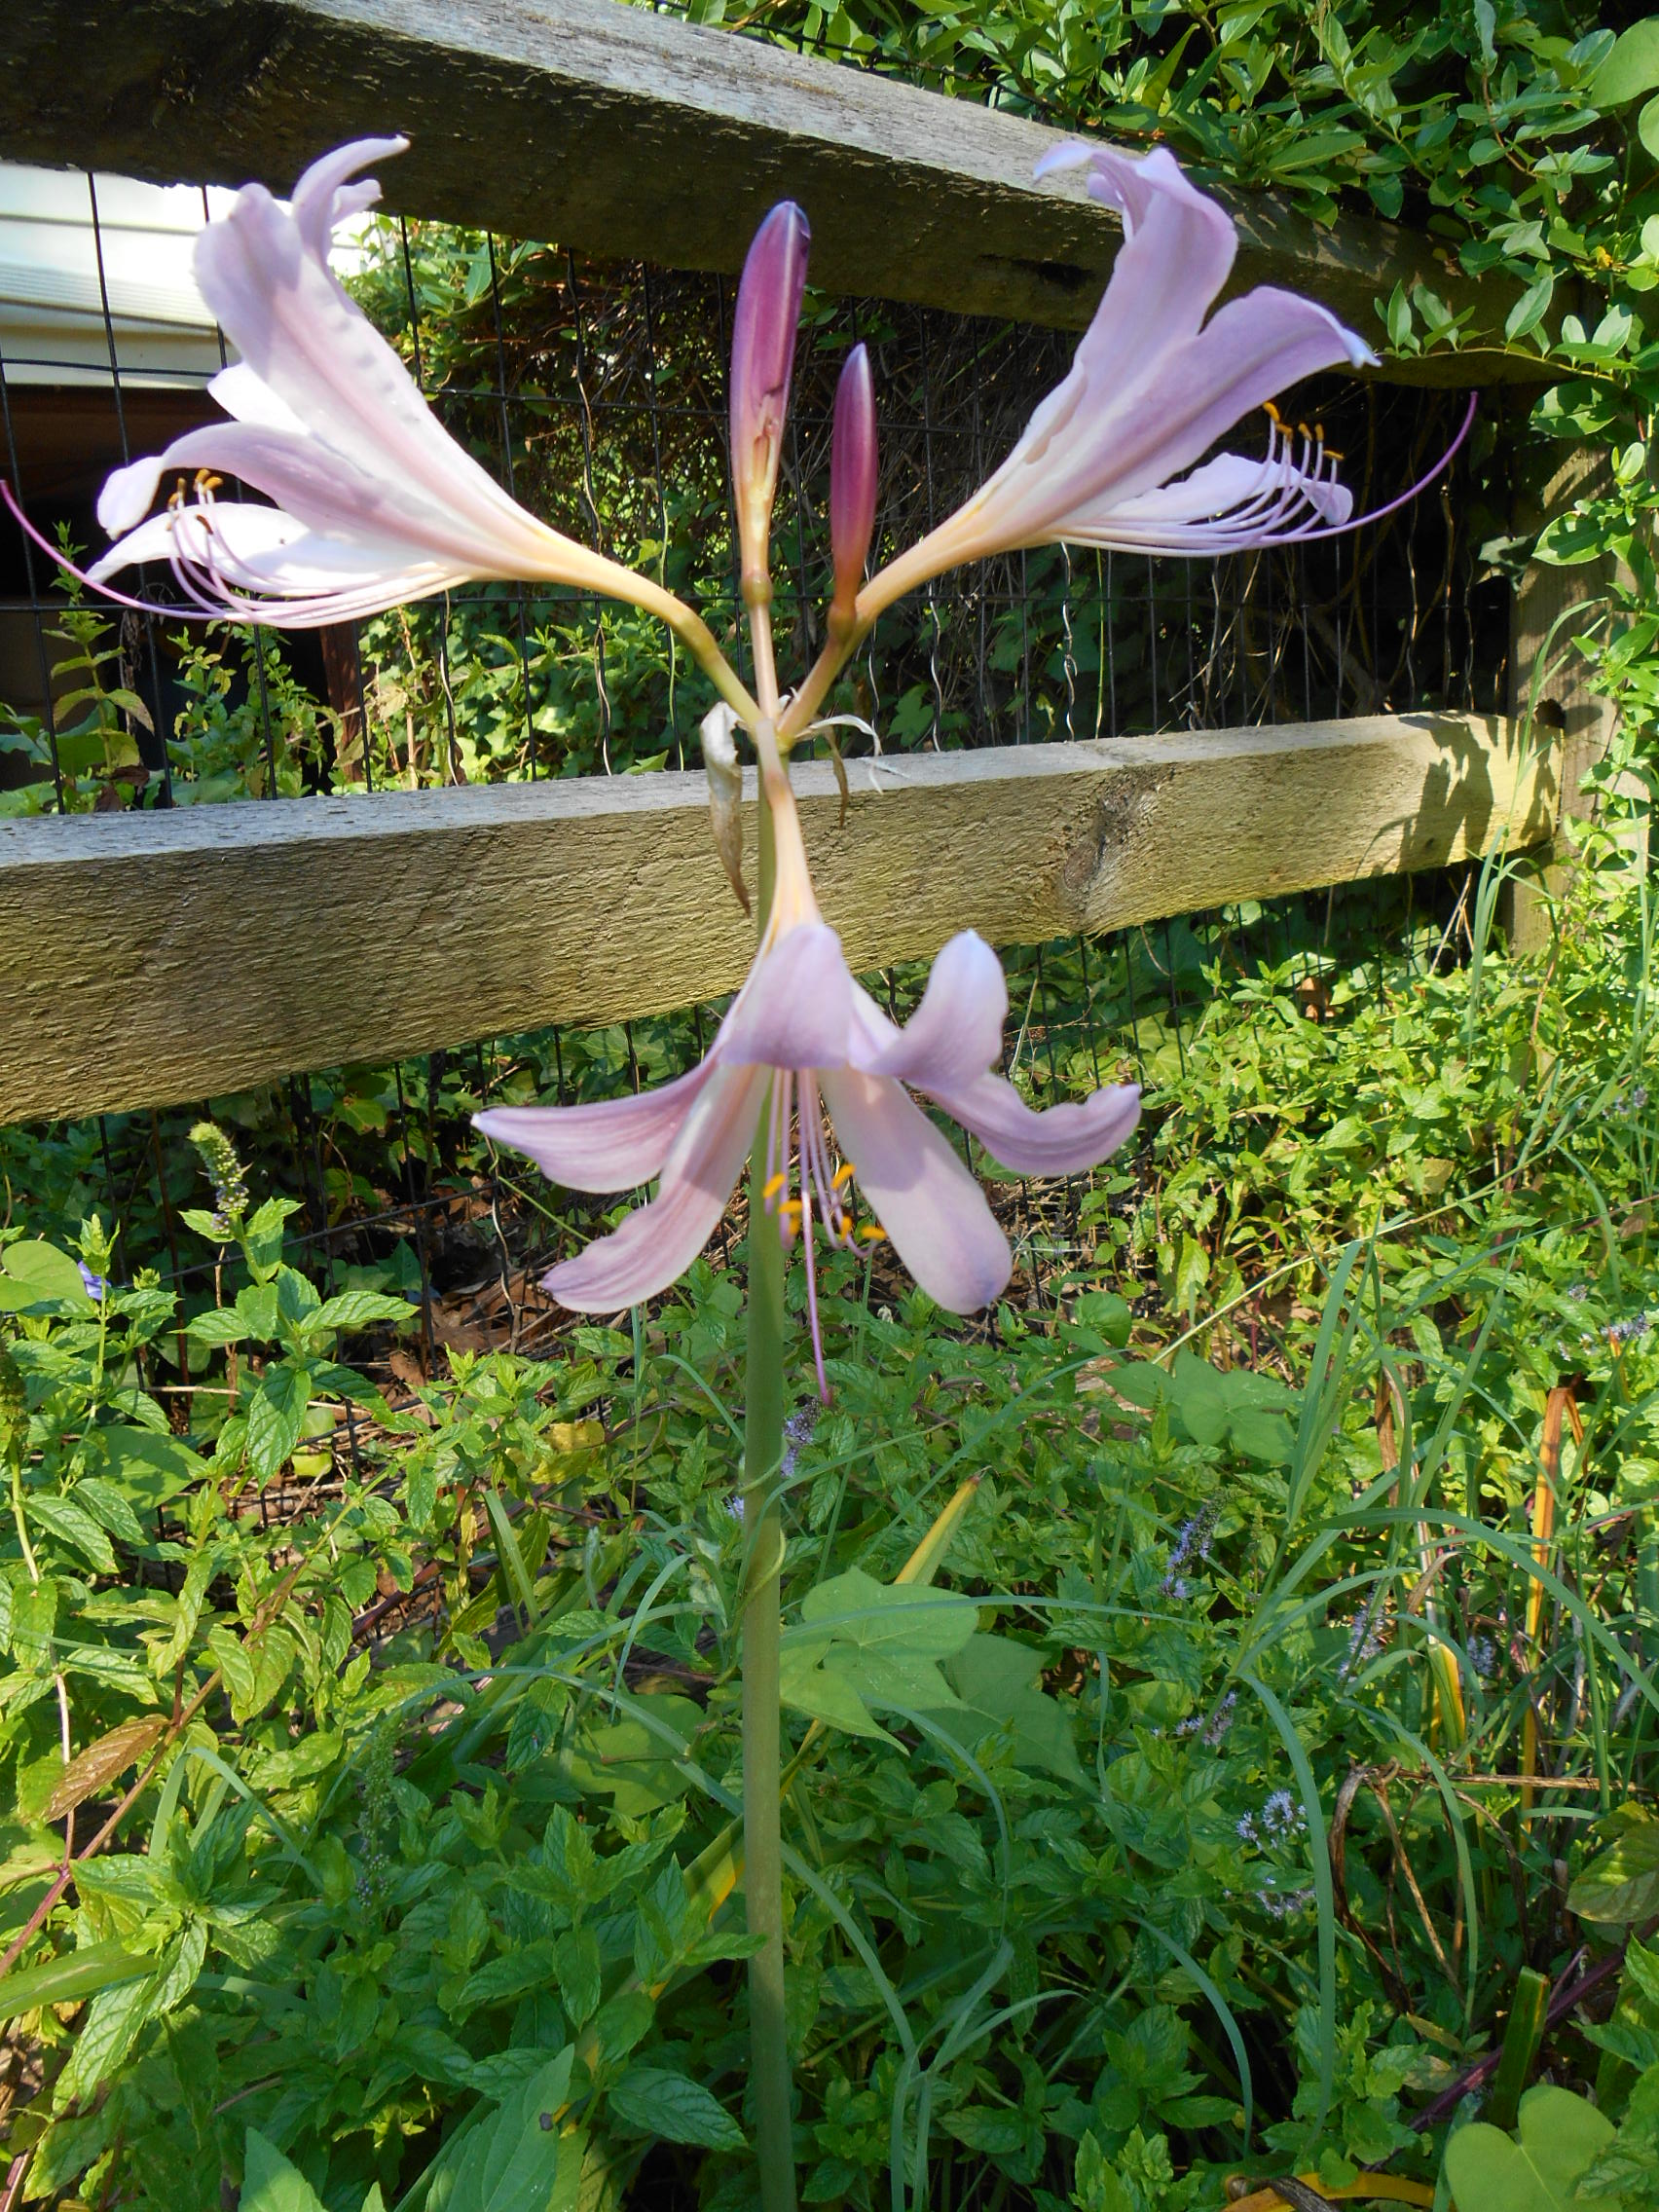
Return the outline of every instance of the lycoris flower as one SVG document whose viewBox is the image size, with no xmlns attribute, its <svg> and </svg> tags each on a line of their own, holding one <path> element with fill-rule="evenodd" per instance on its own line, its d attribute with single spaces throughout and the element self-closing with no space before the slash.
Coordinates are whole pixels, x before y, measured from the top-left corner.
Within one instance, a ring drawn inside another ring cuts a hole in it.
<svg viewBox="0 0 1659 2212">
<path fill-rule="evenodd" d="M 486 1136 L 531 1157 L 549 1177 L 571 1188 L 607 1193 L 661 1175 L 658 1196 L 544 1279 L 559 1302 L 581 1310 L 613 1311 L 660 1292 L 684 1270 L 716 1229 L 765 1113 L 764 1198 L 787 1246 L 799 1234 L 806 1252 L 811 1333 L 824 1387 L 811 1249 L 815 1212 L 831 1242 L 850 1247 L 871 1235 L 854 1220 L 855 1182 L 912 1276 L 944 1309 L 967 1313 L 994 1301 L 1011 1277 L 1011 1251 L 975 1178 L 942 1133 L 906 1093 L 906 1085 L 931 1098 L 1010 1168 L 1035 1174 L 1061 1174 L 1091 1166 L 1122 1143 L 1139 1120 L 1138 1086 L 1102 1088 L 1085 1101 L 1035 1112 L 993 1068 L 1001 1053 L 1008 996 L 998 957 L 974 932 L 958 934 L 938 956 L 917 1013 L 899 1029 L 848 973 L 837 934 L 825 924 L 815 899 L 793 799 L 785 783 L 772 798 L 777 870 L 769 920 L 752 970 L 704 1060 L 683 1078 L 637 1097 L 567 1108 L 493 1108 L 474 1118 Z"/>
<path fill-rule="evenodd" d="M 1175 483 L 1239 418 L 1302 377 L 1344 361 L 1355 367 L 1377 359 L 1365 343 L 1317 303 L 1272 287 L 1258 288 L 1205 316 L 1232 269 L 1237 235 L 1227 212 L 1190 184 L 1165 147 L 1136 159 L 1108 148 L 1076 145 L 1047 156 L 1038 173 L 1088 161 L 1090 192 L 1122 214 L 1125 235 L 1101 302 L 1068 375 L 1040 406 L 1008 459 L 960 509 L 872 579 L 859 599 L 864 622 L 930 576 L 966 561 L 1058 540 L 1159 555 L 1212 554 L 1275 542 L 1314 527 L 1347 523 L 1352 497 L 1335 481 L 1334 460 L 1311 433 L 1293 443 L 1274 422 L 1264 460 L 1223 455 Z"/>
<path fill-rule="evenodd" d="M 776 854 L 773 895 L 755 965 L 702 1064 L 675 1084 L 614 1104 L 490 1110 L 479 1126 L 571 1187 L 605 1193 L 661 1177 L 656 1197 L 546 1278 L 553 1295 L 577 1309 L 614 1310 L 666 1288 L 713 1234 L 751 1147 L 760 1147 L 762 1199 L 786 1243 L 803 1242 L 816 1350 L 813 1227 L 843 1244 L 885 1234 L 920 1284 L 945 1309 L 971 1311 L 998 1296 L 1012 1272 L 1010 1250 L 972 1173 L 909 1092 L 927 1097 L 1017 1172 L 1069 1173 L 1104 1159 L 1136 1125 L 1139 1091 L 1119 1086 L 1039 1115 L 997 1074 L 1007 995 L 996 956 L 971 932 L 943 947 L 913 1019 L 896 1028 L 853 978 L 815 900 L 783 759 L 871 622 L 902 594 L 961 561 L 1059 540 L 1161 554 L 1215 554 L 1352 527 L 1351 502 L 1316 431 L 1292 439 L 1273 415 L 1266 456 L 1203 458 L 1218 437 L 1288 383 L 1370 350 L 1314 302 L 1261 288 L 1209 313 L 1235 255 L 1234 224 L 1160 148 L 1142 158 L 1075 146 L 1049 161 L 1092 163 L 1091 191 L 1122 212 L 1126 240 L 1073 367 L 987 484 L 918 545 L 862 583 L 878 493 L 873 391 L 865 349 L 848 355 L 837 393 L 830 495 L 835 587 L 820 661 L 786 700 L 773 665 L 767 547 L 810 237 L 803 214 L 785 202 L 761 225 L 738 292 L 730 392 L 734 480 L 756 681 L 752 695 L 693 610 L 655 584 L 553 531 L 518 506 L 441 427 L 402 365 L 328 271 L 333 226 L 379 196 L 358 171 L 404 141 L 379 138 L 343 147 L 307 169 L 288 207 L 250 185 L 197 245 L 198 281 L 242 359 L 210 387 L 234 420 L 195 430 L 109 479 L 98 512 L 117 541 L 90 573 L 97 584 L 133 562 L 167 559 L 197 612 L 296 627 L 339 622 L 479 578 L 546 579 L 627 599 L 662 616 L 695 654 L 725 703 L 704 720 L 717 837 L 740 898 L 735 727 L 746 729 L 757 755 Z M 275 508 L 220 501 L 216 470 L 234 472 L 276 501 Z M 164 480 L 181 477 L 165 511 L 143 519 Z M 876 1218 L 855 1223 L 854 1186 Z"/>
<path fill-rule="evenodd" d="M 137 562 L 167 561 L 196 611 L 295 629 L 351 620 L 476 580 L 534 578 L 628 600 L 668 621 L 719 682 L 725 665 L 700 617 L 657 584 L 551 529 L 520 506 L 443 428 L 398 356 L 344 290 L 327 264 L 335 226 L 379 200 L 378 183 L 353 180 L 368 163 L 405 150 L 404 138 L 375 138 L 345 145 L 307 168 L 286 206 L 257 183 L 241 189 L 228 213 L 203 230 L 193 259 L 200 291 L 242 359 L 211 380 L 209 391 L 234 420 L 192 428 L 157 456 L 131 462 L 109 477 L 98 501 L 98 519 L 117 541 L 88 572 L 96 585 Z M 216 498 L 220 471 L 236 475 L 276 501 L 275 508 Z M 177 475 L 180 484 L 162 511 L 143 520 L 164 481 Z M 747 695 L 731 677 L 733 704 L 747 706 Z"/>
</svg>

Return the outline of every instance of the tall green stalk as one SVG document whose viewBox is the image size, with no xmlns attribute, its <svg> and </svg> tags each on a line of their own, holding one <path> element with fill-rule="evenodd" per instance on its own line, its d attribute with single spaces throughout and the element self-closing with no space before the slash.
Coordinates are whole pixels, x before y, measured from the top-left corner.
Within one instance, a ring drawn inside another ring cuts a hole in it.
<svg viewBox="0 0 1659 2212">
<path fill-rule="evenodd" d="M 747 1393 L 743 1506 L 750 1560 L 742 1612 L 744 1877 L 748 1926 L 765 1944 L 749 1962 L 752 2059 L 761 2196 L 765 2212 L 794 2212 L 791 2078 L 785 2019 L 785 1969 L 781 1872 L 779 1660 L 782 1543 L 779 1481 L 783 1445 L 784 1249 L 763 1196 L 768 1101 L 757 1128 L 751 1168 L 748 1253 Z M 771 899 L 774 869 L 770 811 L 763 802 L 759 807 L 759 920 L 763 930 Z"/>
</svg>

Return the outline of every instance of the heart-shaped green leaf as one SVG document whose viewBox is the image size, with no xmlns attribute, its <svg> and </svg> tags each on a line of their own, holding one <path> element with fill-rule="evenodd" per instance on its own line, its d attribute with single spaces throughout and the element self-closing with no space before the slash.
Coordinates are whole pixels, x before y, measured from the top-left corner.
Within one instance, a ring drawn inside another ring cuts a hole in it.
<svg viewBox="0 0 1659 2212">
<path fill-rule="evenodd" d="M 1574 2202 L 1577 2183 L 1615 2135 L 1611 2122 L 1585 2099 L 1548 2084 L 1529 2090 L 1519 2106 L 1519 2142 L 1487 2122 L 1473 2122 L 1453 2135 L 1445 2154 L 1445 2172 L 1458 2212 L 1566 2212 Z M 1599 2212 L 1622 2212 L 1620 2198 L 1598 2198 Z"/>
</svg>

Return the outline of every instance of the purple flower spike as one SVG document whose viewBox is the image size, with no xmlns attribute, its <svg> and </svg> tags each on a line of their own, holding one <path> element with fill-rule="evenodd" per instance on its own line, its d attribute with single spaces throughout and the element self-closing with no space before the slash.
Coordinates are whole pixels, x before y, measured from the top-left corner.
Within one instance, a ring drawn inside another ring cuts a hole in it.
<svg viewBox="0 0 1659 2212">
<path fill-rule="evenodd" d="M 733 476 L 745 585 L 763 583 L 767 572 L 766 550 L 811 234 L 804 212 L 791 201 L 777 204 L 763 221 L 749 250 L 734 313 L 730 380 L 730 421 Z"/>
<path fill-rule="evenodd" d="M 834 410 L 830 506 L 834 583 L 831 618 L 842 613 L 850 621 L 863 575 L 874 522 L 877 492 L 877 444 L 872 379 L 866 346 L 859 344 L 846 358 L 838 383 Z"/>
</svg>

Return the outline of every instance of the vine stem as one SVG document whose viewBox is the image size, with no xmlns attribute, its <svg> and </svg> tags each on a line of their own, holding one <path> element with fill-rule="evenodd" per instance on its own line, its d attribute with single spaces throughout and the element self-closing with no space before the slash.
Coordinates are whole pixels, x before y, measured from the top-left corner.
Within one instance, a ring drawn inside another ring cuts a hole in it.
<svg viewBox="0 0 1659 2212">
<path fill-rule="evenodd" d="M 749 1560 L 742 1612 L 742 1700 L 744 1882 L 748 1928 L 764 1942 L 749 1963 L 753 2084 L 761 2196 L 764 2212 L 795 2212 L 792 2133 L 792 2085 L 785 2014 L 780 1791 L 780 1647 L 782 1531 L 779 1482 L 783 1446 L 784 1249 L 763 1196 L 769 1096 L 757 1125 L 751 1169 L 748 1266 L 747 1396 L 744 1452 L 743 1515 Z M 758 920 L 763 931 L 770 906 L 775 869 L 770 809 L 759 804 Z"/>
</svg>

